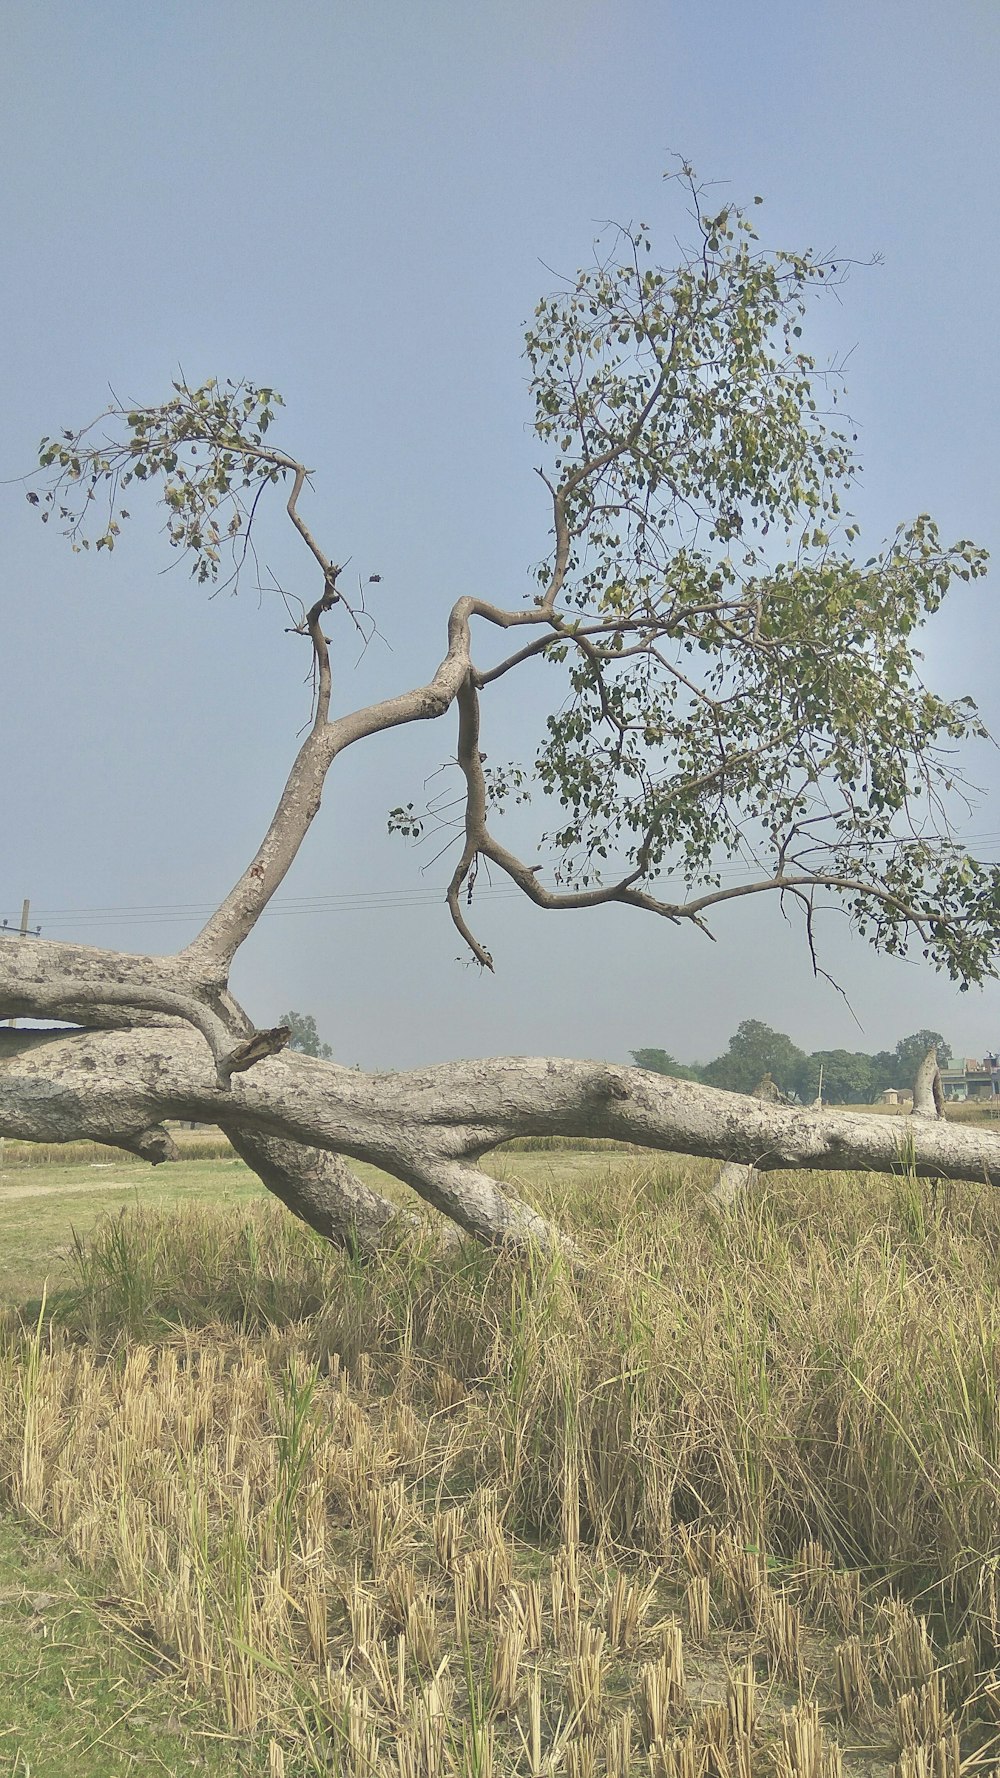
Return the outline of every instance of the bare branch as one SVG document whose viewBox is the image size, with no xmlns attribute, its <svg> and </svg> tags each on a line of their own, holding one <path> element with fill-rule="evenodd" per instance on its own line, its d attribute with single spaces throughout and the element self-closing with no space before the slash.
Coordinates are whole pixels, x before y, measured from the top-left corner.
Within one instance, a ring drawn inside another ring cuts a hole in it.
<svg viewBox="0 0 1000 1778">
<path fill-rule="evenodd" d="M 272 462 L 277 466 L 290 470 L 294 477 L 292 489 L 286 503 L 286 510 L 293 524 L 322 570 L 325 582 L 331 586 L 335 585 L 340 569 L 324 553 L 299 513 L 297 503 L 309 473 L 304 466 L 282 453 L 261 450 L 255 453 L 259 460 Z"/>
<path fill-rule="evenodd" d="M 288 1024 L 265 1030 L 257 1030 L 219 1060 L 217 1072 L 221 1084 L 228 1085 L 234 1073 L 242 1073 L 265 1059 L 278 1053 L 287 1046 L 292 1034 Z"/>
<path fill-rule="evenodd" d="M 220 1124 L 238 1154 L 257 1174 L 267 1188 L 297 1216 L 327 1240 L 359 1257 L 376 1252 L 394 1239 L 418 1232 L 419 1218 L 365 1184 L 338 1154 L 281 1138 L 250 1127 L 236 1119 L 228 1119 Z"/>
<path fill-rule="evenodd" d="M 552 575 L 544 592 L 538 601 L 539 609 L 545 613 L 551 613 L 563 586 L 569 562 L 571 546 L 571 535 L 566 513 L 566 488 L 556 488 L 541 469 L 536 469 L 537 473 L 549 491 L 552 500 L 554 529 L 556 541 Z"/>
<path fill-rule="evenodd" d="M 429 684 L 326 721 L 319 706 L 312 730 L 299 751 L 269 827 L 251 863 L 208 922 L 182 954 L 188 964 L 222 985 L 233 957 L 288 872 L 319 808 L 326 775 L 335 757 L 359 740 L 412 722 L 436 719 L 448 710 L 471 669 L 470 619 L 475 616 L 503 628 L 545 621 L 537 610 L 509 611 L 466 596 L 455 604 L 448 620 L 448 651 Z M 309 616 L 316 624 L 330 594 L 328 589 Z"/>
<path fill-rule="evenodd" d="M 36 1017 L 49 1016 L 86 1022 L 89 1011 L 118 1006 L 139 1017 L 146 1011 L 170 1015 L 195 1027 L 206 1040 L 216 1065 L 220 1082 L 228 1079 L 226 1047 L 227 1032 L 218 1017 L 207 1007 L 189 995 L 164 989 L 125 983 L 107 983 L 89 986 L 73 980 L 50 975 L 44 984 L 37 985 L 28 997 L 6 994 L 0 988 L 0 1015 L 7 1017 Z"/>
<path fill-rule="evenodd" d="M 455 926 L 479 963 L 489 970 L 493 969 L 492 958 L 471 932 L 460 908 L 460 893 L 467 880 L 471 883 L 470 875 L 481 845 L 486 836 L 487 795 L 479 746 L 479 698 L 469 676 L 460 689 L 458 695 L 459 721 L 458 762 L 466 780 L 465 819 L 465 843 L 447 890 L 447 903 Z"/>
</svg>

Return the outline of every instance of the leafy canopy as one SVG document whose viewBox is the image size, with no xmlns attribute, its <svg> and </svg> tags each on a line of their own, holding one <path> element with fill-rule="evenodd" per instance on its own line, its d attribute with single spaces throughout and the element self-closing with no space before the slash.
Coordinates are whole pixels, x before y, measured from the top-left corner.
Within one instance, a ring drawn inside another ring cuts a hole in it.
<svg viewBox="0 0 1000 1778">
<path fill-rule="evenodd" d="M 986 733 L 970 699 L 944 700 L 923 685 L 915 640 L 954 582 L 985 573 L 986 554 L 965 538 L 946 548 L 930 515 L 919 514 L 864 560 L 847 503 L 858 470 L 835 367 L 820 368 L 802 344 L 810 297 L 842 279 L 843 267 L 809 253 L 764 251 L 748 215 L 731 203 L 715 208 L 685 165 L 676 179 L 689 207 L 691 244 L 671 271 L 656 265 L 646 225 L 609 228 L 597 243 L 596 260 L 539 303 L 525 338 L 536 431 L 553 508 L 553 552 L 538 568 L 539 593 L 503 623 L 537 624 L 535 639 L 499 666 L 469 673 L 477 701 L 530 654 L 542 654 L 562 675 L 534 762 L 478 769 L 478 741 L 466 748 L 466 854 L 458 872 L 470 895 L 481 855 L 541 899 L 540 879 L 490 839 L 487 823 L 535 789 L 556 820 L 543 838 L 564 896 L 622 900 L 704 925 L 715 905 L 736 895 L 775 890 L 803 914 L 811 946 L 815 913 L 831 891 L 845 903 L 859 931 L 890 954 L 915 948 L 964 986 L 992 973 L 1000 929 L 1000 868 L 978 862 L 951 835 L 952 806 L 968 807 L 953 756 L 962 742 Z M 113 548 L 129 511 L 121 498 L 134 482 L 157 483 L 171 545 L 187 554 L 200 581 L 236 575 L 246 557 L 257 499 L 271 482 L 293 480 L 288 512 L 326 578 L 331 608 L 338 575 L 295 510 L 308 471 L 266 437 L 281 397 L 249 382 L 178 382 L 162 405 L 113 404 L 93 427 L 42 440 L 41 462 L 51 479 L 33 501 L 61 522 L 76 548 Z M 410 803 L 390 823 L 412 837 L 423 823 Z M 494 605 L 472 613 L 498 623 Z"/>
<path fill-rule="evenodd" d="M 798 1096 L 805 1104 L 814 1102 L 821 1089 L 824 1104 L 854 1104 L 870 1102 L 880 1089 L 872 1057 L 864 1052 L 852 1052 L 842 1048 L 814 1052 L 803 1059 L 796 1073 L 795 1089 Z"/>
<path fill-rule="evenodd" d="M 244 381 L 208 382 L 194 389 L 182 378 L 172 383 L 172 396 L 159 406 L 127 408 L 117 402 L 83 430 L 64 429 L 59 438 L 42 437 L 39 450 L 40 467 L 57 472 L 43 494 L 27 497 L 40 508 L 43 523 L 56 516 L 76 551 L 113 549 L 130 510 L 120 503 L 133 482 L 158 482 L 159 497 L 166 510 L 166 535 L 171 546 L 190 556 L 192 571 L 199 582 L 216 582 L 228 555 L 235 574 L 245 557 L 255 503 L 264 485 L 279 481 L 294 465 L 285 454 L 268 449 L 263 439 L 283 398 L 274 390 Z"/>
<path fill-rule="evenodd" d="M 930 1029 L 923 1029 L 897 1042 L 895 1053 L 895 1075 L 894 1084 L 901 1086 L 912 1086 L 918 1069 L 932 1047 L 936 1049 L 939 1067 L 947 1067 L 950 1056 L 950 1048 L 942 1034 Z"/>
<path fill-rule="evenodd" d="M 806 1058 L 801 1050 L 784 1034 L 774 1030 L 761 1020 L 748 1019 L 741 1022 L 724 1055 L 701 1069 L 701 1078 L 705 1083 L 741 1093 L 751 1093 L 767 1074 L 784 1093 L 790 1094 L 796 1091 L 799 1071 Z"/>
<path fill-rule="evenodd" d="M 670 1053 L 658 1048 L 642 1048 L 630 1052 L 633 1061 L 638 1067 L 670 1077 L 692 1081 L 698 1081 L 701 1077 L 701 1072 L 697 1067 L 680 1063 Z"/>
<path fill-rule="evenodd" d="M 886 1087 L 913 1088 L 918 1068 L 932 1046 L 937 1047 L 939 1064 L 945 1067 L 950 1049 L 940 1033 L 925 1029 L 899 1040 L 894 1049 L 873 1054 L 836 1049 L 804 1053 L 790 1037 L 759 1020 L 743 1020 L 723 1055 L 705 1064 L 678 1062 L 671 1053 L 655 1047 L 630 1051 L 635 1065 L 674 1078 L 703 1082 L 739 1092 L 751 1092 L 768 1073 L 781 1089 L 807 1104 L 815 1101 L 822 1081 L 822 1097 L 826 1104 L 861 1103 L 875 1099 Z"/>
<path fill-rule="evenodd" d="M 696 245 L 670 274 L 650 263 L 646 227 L 615 229 L 597 263 L 538 306 L 527 340 L 538 435 L 553 451 L 554 480 L 565 492 L 573 542 L 564 597 L 577 609 L 577 634 L 602 626 L 597 642 L 559 641 L 547 653 L 569 663 L 570 696 L 549 719 L 536 775 L 565 811 L 553 840 L 584 882 L 614 856 L 649 879 L 666 866 L 694 885 L 721 885 L 720 859 L 760 864 L 788 878 L 837 879 L 861 930 L 889 952 L 905 949 L 916 912 L 925 956 L 962 980 L 988 972 L 997 929 L 998 875 L 939 834 L 943 798 L 955 787 L 954 744 L 985 732 L 970 700 L 944 701 L 923 686 L 912 638 L 952 585 L 985 572 L 986 554 L 966 539 L 944 549 L 932 519 L 923 513 L 862 564 L 851 549 L 859 532 L 842 505 L 857 471 L 847 426 L 829 423 L 840 391 L 799 343 L 809 292 L 839 276 L 837 265 L 804 253 L 763 253 L 748 218 L 731 205 L 709 215 L 690 179 Z"/>
</svg>

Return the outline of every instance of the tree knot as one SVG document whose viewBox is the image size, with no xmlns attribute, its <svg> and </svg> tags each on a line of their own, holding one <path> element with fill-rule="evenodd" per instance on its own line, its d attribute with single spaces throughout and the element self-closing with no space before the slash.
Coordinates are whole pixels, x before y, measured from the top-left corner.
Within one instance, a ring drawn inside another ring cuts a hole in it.
<svg viewBox="0 0 1000 1778">
<path fill-rule="evenodd" d="M 625 1081 L 617 1074 L 607 1074 L 600 1077 L 598 1081 L 598 1089 L 603 1097 L 616 1100 L 626 1100 L 630 1095 L 629 1088 Z"/>
</svg>

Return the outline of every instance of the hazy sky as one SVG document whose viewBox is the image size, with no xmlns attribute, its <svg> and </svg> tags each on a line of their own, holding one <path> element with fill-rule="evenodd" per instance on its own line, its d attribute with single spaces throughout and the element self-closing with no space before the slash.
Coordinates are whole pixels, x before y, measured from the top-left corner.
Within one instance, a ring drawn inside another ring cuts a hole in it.
<svg viewBox="0 0 1000 1778">
<path fill-rule="evenodd" d="M 317 469 L 308 516 L 330 555 L 382 580 L 373 590 L 381 636 L 358 667 L 348 641 L 337 670 L 342 708 L 426 679 L 443 653 L 447 605 L 461 591 L 517 602 L 548 539 L 520 347 L 523 322 L 554 276 L 584 262 L 601 219 L 645 219 L 669 261 L 679 213 L 660 175 L 678 150 L 734 199 L 764 194 L 764 242 L 882 259 L 818 312 L 806 343 L 850 358 L 848 385 L 867 472 L 857 506 L 872 548 L 903 519 L 930 509 L 946 534 L 997 546 L 998 58 L 1000 14 L 992 0 L 835 0 L 816 6 L 797 0 L 318 0 L 63 4 L 6 0 L 2 72 L 4 413 L 0 477 L 29 470 L 40 434 L 91 418 L 111 387 L 130 400 L 158 400 L 180 365 L 189 379 L 246 375 L 284 392 L 279 440 Z M 882 1047 L 926 1023 L 970 1055 L 1000 1045 L 1000 990 L 960 994 L 918 965 L 877 960 L 836 915 L 823 928 L 824 956 L 855 1010 L 811 975 L 800 932 L 762 905 L 719 911 L 716 944 L 627 910 L 543 915 L 509 893 L 481 899 L 477 927 L 498 963 L 492 979 L 465 965 L 439 896 L 451 866 L 386 835 L 386 809 L 411 799 L 455 748 L 452 719 L 357 748 L 332 773 L 321 814 L 282 896 L 238 959 L 234 985 L 261 1023 L 291 1007 L 312 1012 L 342 1061 L 397 1068 L 463 1054 L 546 1053 L 626 1059 L 630 1047 L 660 1044 L 686 1059 L 717 1054 L 740 1019 L 759 1016 L 810 1047 Z M 151 509 L 139 510 L 113 559 L 74 557 L 10 482 L 1 488 L 6 555 L 0 645 L 3 750 L 0 914 L 16 919 L 26 894 L 46 936 L 145 950 L 175 950 L 245 865 L 270 814 L 310 706 L 303 649 L 274 596 L 206 597 L 171 560 Z M 973 693 L 999 732 L 992 584 L 960 589 L 927 640 L 927 675 L 939 691 Z M 538 714 L 532 686 L 510 699 L 507 682 L 484 712 L 486 750 L 508 758 Z M 265 519 L 264 562 L 311 597 L 307 558 Z M 969 818 L 979 856 L 1000 857 L 1000 798 Z M 984 747 L 973 772 L 989 788 L 998 756 Z"/>
</svg>

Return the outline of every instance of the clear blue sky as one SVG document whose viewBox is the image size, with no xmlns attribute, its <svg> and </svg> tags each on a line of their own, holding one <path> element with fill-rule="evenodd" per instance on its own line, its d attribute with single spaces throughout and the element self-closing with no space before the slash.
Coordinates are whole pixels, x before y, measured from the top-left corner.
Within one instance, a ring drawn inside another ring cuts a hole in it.
<svg viewBox="0 0 1000 1778">
<path fill-rule="evenodd" d="M 820 352 L 850 353 L 849 388 L 867 467 L 859 508 L 872 543 L 916 511 L 931 510 L 946 533 L 997 546 L 999 12 L 991 0 L 687 3 L 658 0 L 398 0 L 110 4 L 9 3 L 5 9 L 2 97 L 5 382 L 0 477 L 22 475 L 42 433 L 91 417 L 111 386 L 130 399 L 157 399 L 179 364 L 190 378 L 248 375 L 285 393 L 281 439 L 318 471 L 309 517 L 332 555 L 383 577 L 375 595 L 384 644 L 343 658 L 337 694 L 348 705 L 423 679 L 441 657 L 448 601 L 467 589 L 514 601 L 547 542 L 520 352 L 522 324 L 552 275 L 583 262 L 600 219 L 646 219 L 669 258 L 677 218 L 660 175 L 676 150 L 737 199 L 762 193 L 768 244 L 828 248 L 881 267 L 858 271 L 811 331 Z M 547 917 L 509 896 L 482 900 L 478 924 L 498 963 L 493 980 L 464 965 L 437 891 L 448 867 L 387 838 L 385 816 L 454 750 L 441 724 L 378 741 L 344 759 L 282 900 L 238 960 L 236 986 L 261 1023 L 290 1007 L 312 1011 L 342 1060 L 387 1068 L 488 1052 L 610 1056 L 653 1043 L 688 1058 L 717 1054 L 741 1017 L 761 1017 L 808 1046 L 880 1047 L 927 1023 L 970 1054 L 1000 1044 L 1000 990 L 962 996 L 918 966 L 878 961 L 833 918 L 824 950 L 864 1029 L 829 987 L 812 979 L 799 933 L 771 909 L 721 911 L 715 945 L 624 910 Z M 305 662 L 276 601 L 250 591 L 209 601 L 169 560 L 150 510 L 138 515 L 112 560 L 80 558 L 38 524 L 17 484 L 0 487 L 6 555 L 0 648 L 3 749 L 0 914 L 16 917 L 27 894 L 48 935 L 140 949 L 175 949 L 245 864 L 269 815 L 308 711 Z M 928 678 L 945 692 L 971 691 L 999 729 L 991 582 L 959 593 L 928 641 Z M 509 757 L 533 708 L 487 710 L 489 752 Z M 307 567 L 275 524 L 262 532 L 265 560 L 294 587 Z M 1000 856 L 1000 798 L 969 819 L 980 856 Z M 998 756 L 984 748 L 973 771 L 989 787 Z"/>
</svg>

